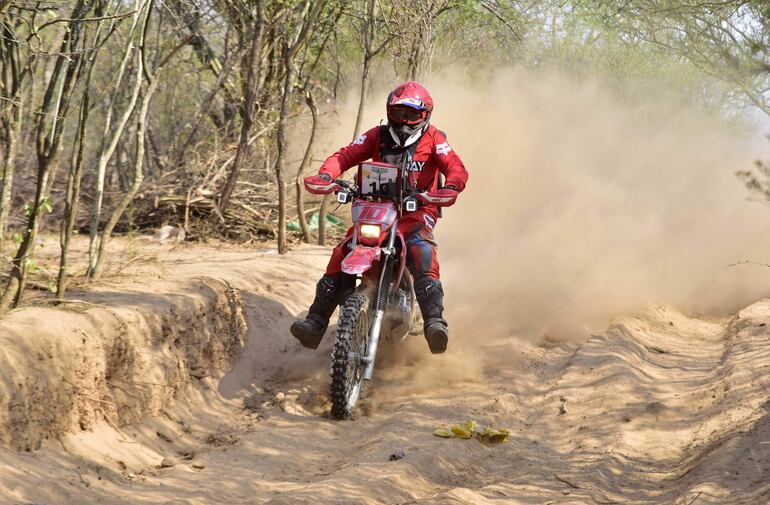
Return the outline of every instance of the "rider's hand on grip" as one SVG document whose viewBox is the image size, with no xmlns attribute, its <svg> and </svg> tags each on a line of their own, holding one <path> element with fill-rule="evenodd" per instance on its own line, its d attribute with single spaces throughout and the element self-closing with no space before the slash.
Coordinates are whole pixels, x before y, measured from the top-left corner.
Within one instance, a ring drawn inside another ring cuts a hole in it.
<svg viewBox="0 0 770 505">
<path fill-rule="evenodd" d="M 304 178 L 304 185 L 307 191 L 314 194 L 328 194 L 340 189 L 340 186 L 332 180 L 331 176 L 327 174 L 322 174 L 318 175 L 310 176 Z"/>
<path fill-rule="evenodd" d="M 441 207 L 446 207 L 454 204 L 459 194 L 459 192 L 451 187 L 446 187 L 437 190 L 418 194 L 416 197 L 421 203 L 428 205 L 433 205 Z"/>
</svg>

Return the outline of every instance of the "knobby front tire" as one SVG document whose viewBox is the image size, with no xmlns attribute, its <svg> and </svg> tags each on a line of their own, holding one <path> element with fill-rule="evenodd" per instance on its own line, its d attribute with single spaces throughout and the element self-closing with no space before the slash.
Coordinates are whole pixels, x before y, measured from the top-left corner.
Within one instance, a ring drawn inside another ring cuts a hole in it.
<svg viewBox="0 0 770 505">
<path fill-rule="evenodd" d="M 367 353 L 369 327 L 371 323 L 369 315 L 370 310 L 368 297 L 362 292 L 356 292 L 347 299 L 340 309 L 337 331 L 332 354 L 331 381 L 331 399 L 332 403 L 331 414 L 334 419 L 344 419 L 349 417 L 362 392 L 363 386 L 363 374 L 365 366 L 363 358 Z"/>
</svg>

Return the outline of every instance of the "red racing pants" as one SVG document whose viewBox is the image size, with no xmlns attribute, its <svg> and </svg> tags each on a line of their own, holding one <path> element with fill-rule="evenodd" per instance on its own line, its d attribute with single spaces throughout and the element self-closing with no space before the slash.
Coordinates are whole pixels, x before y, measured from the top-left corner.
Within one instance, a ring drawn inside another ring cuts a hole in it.
<svg viewBox="0 0 770 505">
<path fill-rule="evenodd" d="M 430 215 L 424 214 L 403 219 L 399 222 L 398 231 L 405 237 L 407 266 L 415 282 L 424 277 L 429 277 L 435 280 L 440 280 L 439 265 L 437 255 L 437 246 L 433 234 L 434 220 Z M 350 250 L 348 246 L 354 231 L 351 226 L 342 242 L 334 248 L 326 270 L 326 275 L 333 276 L 341 274 L 341 263 Z"/>
</svg>

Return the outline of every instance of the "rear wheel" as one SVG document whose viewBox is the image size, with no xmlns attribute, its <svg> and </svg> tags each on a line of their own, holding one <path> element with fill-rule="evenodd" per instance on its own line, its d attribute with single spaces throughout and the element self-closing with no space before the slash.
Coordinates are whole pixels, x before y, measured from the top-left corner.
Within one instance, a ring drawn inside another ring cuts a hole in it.
<svg viewBox="0 0 770 505">
<path fill-rule="evenodd" d="M 361 395 L 363 386 L 363 374 L 365 366 L 363 358 L 367 355 L 368 335 L 370 325 L 369 310 L 369 299 L 365 293 L 359 291 L 348 297 L 340 310 L 336 336 L 332 353 L 331 382 L 332 417 L 339 419 L 346 419 L 351 413 Z"/>
</svg>

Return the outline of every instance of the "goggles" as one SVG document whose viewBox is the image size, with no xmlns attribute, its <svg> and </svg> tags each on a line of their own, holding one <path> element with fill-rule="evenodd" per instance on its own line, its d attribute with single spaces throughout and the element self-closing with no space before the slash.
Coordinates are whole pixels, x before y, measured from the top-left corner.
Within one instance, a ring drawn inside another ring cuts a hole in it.
<svg viewBox="0 0 770 505">
<path fill-rule="evenodd" d="M 413 125 L 425 120 L 426 111 L 413 108 L 409 106 L 392 106 L 388 108 L 388 116 L 391 121 L 402 124 Z"/>
</svg>

